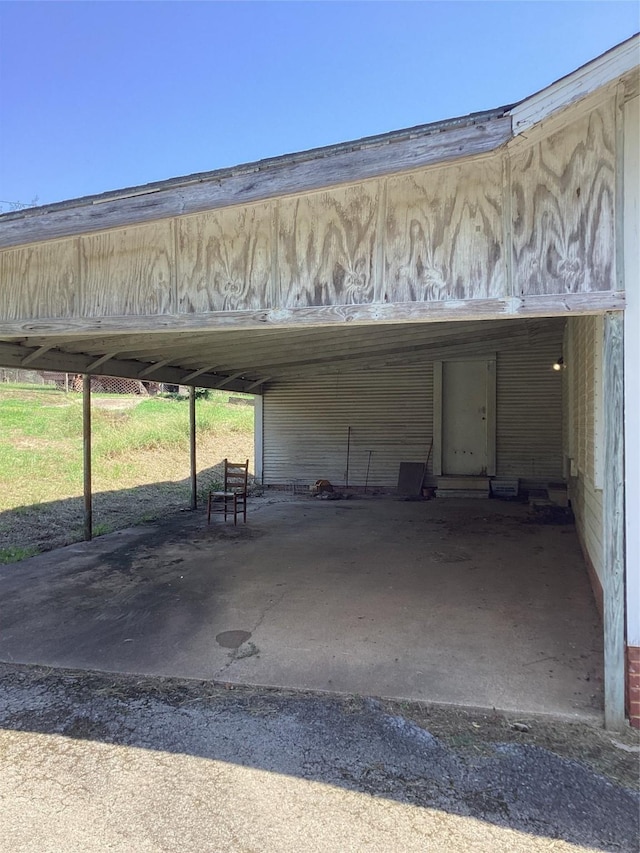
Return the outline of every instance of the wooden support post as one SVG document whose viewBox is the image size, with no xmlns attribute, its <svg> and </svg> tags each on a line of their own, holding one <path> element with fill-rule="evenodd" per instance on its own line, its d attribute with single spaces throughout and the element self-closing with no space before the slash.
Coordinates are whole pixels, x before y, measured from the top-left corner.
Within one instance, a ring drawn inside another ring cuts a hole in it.
<svg viewBox="0 0 640 853">
<path fill-rule="evenodd" d="M 263 467 L 264 459 L 264 437 L 263 426 L 264 422 L 263 418 L 264 414 L 263 400 L 262 396 L 256 395 L 254 398 L 254 464 L 255 478 L 256 482 L 262 484 L 264 473 Z"/>
<path fill-rule="evenodd" d="M 604 315 L 603 354 L 603 385 L 604 431 L 603 531 L 604 561 L 603 585 L 605 728 L 618 731 L 625 726 L 625 598 L 624 576 L 625 572 L 624 537 L 624 431 L 623 360 L 624 356 L 623 333 L 623 316 L 621 312 L 611 312 Z"/>
<path fill-rule="evenodd" d="M 84 373 L 83 378 L 83 459 L 84 481 L 84 539 L 89 542 L 92 538 L 92 488 L 91 465 L 91 376 Z"/>
<path fill-rule="evenodd" d="M 190 385 L 189 392 L 189 419 L 190 437 L 190 465 L 191 495 L 190 506 L 191 510 L 197 510 L 197 486 L 196 463 L 196 402 L 195 387 Z"/>
</svg>

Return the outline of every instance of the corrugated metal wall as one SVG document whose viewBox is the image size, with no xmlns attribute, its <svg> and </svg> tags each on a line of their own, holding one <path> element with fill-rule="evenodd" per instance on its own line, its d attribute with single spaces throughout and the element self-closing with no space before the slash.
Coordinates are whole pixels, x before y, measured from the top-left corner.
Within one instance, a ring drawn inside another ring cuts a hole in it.
<svg viewBox="0 0 640 853">
<path fill-rule="evenodd" d="M 282 484 L 300 480 L 308 484 L 325 477 L 335 484 L 345 484 L 348 430 L 351 425 L 349 480 L 351 484 L 364 484 L 369 456 L 371 450 L 370 485 L 396 484 L 400 460 L 421 461 L 427 458 L 432 432 L 433 369 L 431 364 L 423 364 L 273 383 L 264 397 L 264 483 Z"/>
<path fill-rule="evenodd" d="M 526 481 L 562 481 L 562 375 L 551 368 L 562 353 L 562 339 L 559 334 L 557 338 L 539 342 L 528 348 L 500 348 L 497 361 L 497 407 L 496 424 L 497 476 L 518 477 Z"/>
<path fill-rule="evenodd" d="M 369 485 L 390 486 L 396 485 L 400 461 L 424 461 L 428 454 L 433 432 L 433 364 L 425 362 L 368 371 L 284 380 L 270 384 L 264 395 L 264 484 L 310 483 L 325 477 L 335 484 L 345 484 L 348 428 L 352 427 L 349 478 L 350 485 L 364 485 L 368 458 L 372 450 Z M 510 343 L 490 348 L 497 359 L 497 470 L 498 476 L 517 476 L 526 480 L 562 480 L 562 379 L 550 368 L 562 349 L 562 330 L 556 330 L 537 341 L 533 340 L 526 345 Z"/>
</svg>

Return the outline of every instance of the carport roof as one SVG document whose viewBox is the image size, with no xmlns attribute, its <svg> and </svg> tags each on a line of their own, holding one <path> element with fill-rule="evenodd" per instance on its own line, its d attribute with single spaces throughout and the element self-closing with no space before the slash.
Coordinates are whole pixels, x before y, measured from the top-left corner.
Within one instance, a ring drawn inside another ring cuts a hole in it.
<svg viewBox="0 0 640 853">
<path fill-rule="evenodd" d="M 4 248 L 138 224 L 267 200 L 293 194 L 310 192 L 384 176 L 404 170 L 434 165 L 494 151 L 511 138 L 511 119 L 507 114 L 509 106 L 353 141 L 213 171 L 197 174 L 9 213 L 0 216 L 0 248 Z"/>
<path fill-rule="evenodd" d="M 557 332 L 564 319 L 515 319 L 471 322 L 416 323 L 298 328 L 268 328 L 257 330 L 171 331 L 132 335 L 125 334 L 102 337 L 91 335 L 62 339 L 56 336 L 16 339 L 0 343 L 0 360 L 8 366 L 27 367 L 37 359 L 38 368 L 80 373 L 106 374 L 257 393 L 271 380 L 368 369 L 446 358 L 455 349 L 456 355 L 495 348 L 498 342 L 509 340 L 526 344 Z"/>
<path fill-rule="evenodd" d="M 217 312 L 214 328 L 208 315 L 151 315 L 114 318 L 107 316 L 64 320 L 64 330 L 53 320 L 8 320 L 0 331 L 0 364 L 11 367 L 101 374 L 258 393 L 273 379 L 382 366 L 444 358 L 453 349 L 487 347 L 510 336 L 525 343 L 563 320 L 531 319 L 553 314 L 553 298 L 534 310 L 515 297 L 506 299 L 475 299 L 473 319 L 460 323 L 457 303 L 364 304 L 324 306 L 308 319 L 302 310 L 283 324 L 284 309 Z M 637 67 L 638 35 L 520 103 L 376 136 L 246 164 L 0 215 L 0 249 L 102 230 L 322 188 L 493 151 L 561 109 Z M 598 294 L 574 294 L 573 307 L 581 313 L 594 313 Z M 512 318 L 516 310 L 528 317 Z"/>
<path fill-rule="evenodd" d="M 0 215 L 0 248 L 138 222 L 273 197 L 286 192 L 305 191 L 381 175 L 400 168 L 414 168 L 493 150 L 552 114 L 638 67 L 639 33 L 628 39 L 541 90 L 516 103 L 403 129 L 225 168 L 188 175 L 11 212 Z"/>
</svg>

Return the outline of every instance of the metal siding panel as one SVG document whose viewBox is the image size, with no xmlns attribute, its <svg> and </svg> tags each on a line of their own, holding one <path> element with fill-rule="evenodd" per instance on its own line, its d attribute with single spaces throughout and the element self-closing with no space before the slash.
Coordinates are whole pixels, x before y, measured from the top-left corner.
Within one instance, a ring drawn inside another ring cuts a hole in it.
<svg viewBox="0 0 640 853">
<path fill-rule="evenodd" d="M 369 450 L 373 451 L 369 483 L 373 486 L 396 486 L 400 461 L 420 461 L 427 458 L 433 430 L 433 363 L 426 362 L 374 370 L 286 380 L 270 383 L 264 395 L 264 484 L 311 483 L 322 477 L 339 486 L 345 483 L 348 426 L 352 427 L 349 479 L 351 486 L 364 484 Z M 562 377 L 551 369 L 562 350 L 562 328 L 557 328 L 525 344 L 514 341 L 479 348 L 478 354 L 497 358 L 497 475 L 539 480 L 562 480 Z"/>
<path fill-rule="evenodd" d="M 533 346 L 501 350 L 497 357 L 497 476 L 517 476 L 529 480 L 562 480 L 562 375 L 551 368 L 562 352 L 562 333 L 556 341 L 540 342 Z"/>
<path fill-rule="evenodd" d="M 433 373 L 431 363 L 404 367 L 319 377 L 308 380 L 281 381 L 270 386 L 264 398 L 265 455 L 264 478 L 265 484 L 280 484 L 300 481 L 310 484 L 322 477 L 339 486 L 345 483 L 348 427 L 352 426 L 348 482 L 352 485 L 364 485 L 369 454 L 372 450 L 369 484 L 373 487 L 396 485 L 400 461 L 426 461 L 431 440 L 432 426 Z"/>
</svg>

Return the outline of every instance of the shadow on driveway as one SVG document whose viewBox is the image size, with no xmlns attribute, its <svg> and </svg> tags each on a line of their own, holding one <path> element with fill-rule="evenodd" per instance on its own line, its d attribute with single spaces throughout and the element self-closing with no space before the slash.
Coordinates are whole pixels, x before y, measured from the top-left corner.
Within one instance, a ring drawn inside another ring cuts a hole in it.
<svg viewBox="0 0 640 853">
<path fill-rule="evenodd" d="M 483 850 L 548 850 L 550 838 L 596 850 L 637 851 L 639 795 L 605 777 L 583 762 L 567 759 L 527 742 L 527 733 L 510 731 L 502 719 L 503 743 L 485 737 L 496 723 L 479 713 L 432 709 L 435 735 L 390 704 L 374 699 L 227 687 L 200 682 L 118 676 L 4 665 L 0 666 L 0 741 L 7 735 L 28 732 L 122 747 L 193 756 L 230 767 L 251 768 L 376 798 L 479 821 L 530 836 L 531 846 L 521 846 L 509 835 L 503 844 L 488 841 L 479 829 L 473 836 Z M 531 738 L 543 730 L 559 744 L 580 744 L 601 769 L 608 755 L 616 760 L 607 768 L 624 781 L 633 776 L 637 763 L 630 736 L 620 736 L 626 749 L 617 748 L 605 733 L 585 725 L 528 720 Z M 39 740 L 21 749 L 5 750 L 5 762 L 13 754 L 19 778 L 37 783 L 48 762 L 47 749 L 71 750 Z M 207 799 L 214 814 L 229 794 L 240 807 L 249 793 L 241 788 L 229 791 L 229 781 L 222 783 L 219 769 L 213 771 L 204 789 L 184 791 L 185 801 Z M 70 765 L 70 782 L 64 786 L 65 809 L 76 796 L 81 805 L 86 795 L 86 767 Z M 115 801 L 119 778 L 110 778 L 108 752 L 101 751 L 109 803 Z M 321 789 L 317 796 L 318 819 L 329 802 Z M 443 850 L 434 819 L 432 848 Z M 229 850 L 242 850 L 242 828 Z M 4 787 L 8 805 L 18 792 L 6 791 L 6 764 Z M 131 768 L 136 758 L 124 756 L 125 768 Z M 262 775 L 265 801 L 270 777 Z M 370 846 L 347 849 L 378 849 L 372 836 Z M 308 849 L 324 849 L 319 838 Z M 276 843 L 259 849 L 286 849 Z M 276 808 L 288 809 L 292 803 L 283 801 Z M 407 825 L 408 838 L 420 842 Z M 433 849 L 426 845 L 398 849 Z M 466 849 L 447 843 L 447 850 Z M 199 849 L 180 845 L 166 849 Z"/>
</svg>

